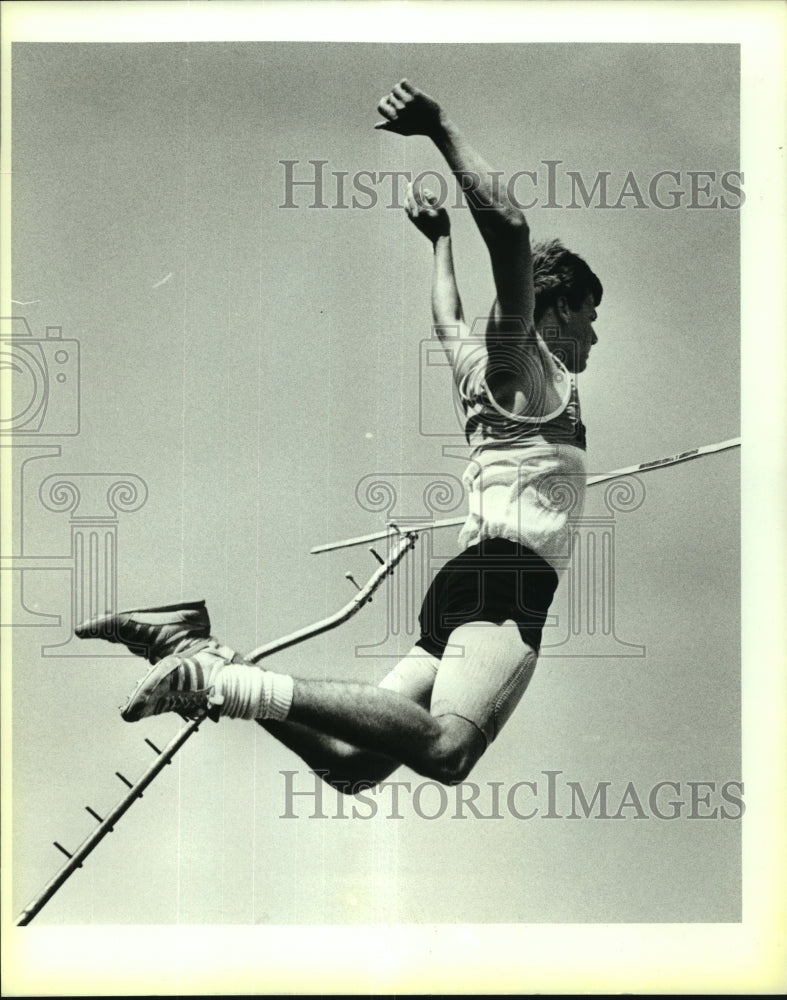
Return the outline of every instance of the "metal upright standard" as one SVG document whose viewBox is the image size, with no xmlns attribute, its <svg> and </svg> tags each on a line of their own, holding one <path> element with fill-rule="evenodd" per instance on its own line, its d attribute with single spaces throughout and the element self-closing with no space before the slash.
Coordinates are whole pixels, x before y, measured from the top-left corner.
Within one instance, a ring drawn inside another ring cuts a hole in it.
<svg viewBox="0 0 787 1000">
<path fill-rule="evenodd" d="M 145 790 L 191 736 L 195 733 L 206 717 L 204 713 L 188 722 L 161 752 L 149 739 L 144 740 L 159 756 L 136 783 L 132 783 L 119 772 L 115 774 L 129 789 L 122 799 L 103 819 L 90 807 L 85 808 L 100 823 L 73 853 L 55 841 L 55 846 L 69 859 L 32 901 L 25 907 L 17 921 L 17 926 L 28 925 L 107 834 L 111 832 L 118 821 Z M 391 551 L 385 560 L 372 548 L 372 554 L 380 565 L 362 588 L 357 585 L 350 574 L 346 574 L 358 591 L 353 599 L 332 615 L 297 631 L 252 650 L 245 658 L 247 662 L 256 663 L 274 653 L 332 629 L 348 620 L 372 599 L 373 594 L 414 546 L 418 536 L 415 532 L 402 533 L 394 524 Z"/>
</svg>

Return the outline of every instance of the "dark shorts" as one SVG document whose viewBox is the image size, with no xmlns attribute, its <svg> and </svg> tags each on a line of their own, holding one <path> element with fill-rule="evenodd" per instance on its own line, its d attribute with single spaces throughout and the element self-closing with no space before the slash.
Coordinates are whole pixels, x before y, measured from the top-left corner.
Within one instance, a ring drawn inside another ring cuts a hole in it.
<svg viewBox="0 0 787 1000">
<path fill-rule="evenodd" d="M 439 570 L 425 596 L 419 617 L 421 635 L 416 644 L 437 658 L 442 657 L 452 631 L 459 626 L 474 621 L 486 621 L 498 624 L 511 618 L 518 626 L 522 639 L 536 651 L 540 649 L 542 629 L 558 583 L 558 576 L 550 564 L 526 546 L 498 538 L 472 545 L 450 560 Z"/>
</svg>

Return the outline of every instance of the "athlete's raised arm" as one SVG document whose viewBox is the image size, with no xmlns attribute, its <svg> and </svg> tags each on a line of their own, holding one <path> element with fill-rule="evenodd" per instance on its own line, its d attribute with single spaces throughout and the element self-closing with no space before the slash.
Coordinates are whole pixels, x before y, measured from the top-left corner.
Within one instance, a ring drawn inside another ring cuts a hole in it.
<svg viewBox="0 0 787 1000">
<path fill-rule="evenodd" d="M 404 135 L 424 135 L 431 138 L 458 179 L 489 252 L 499 305 L 496 318 L 499 333 L 524 332 L 526 337 L 532 336 L 534 300 L 529 230 L 524 214 L 508 198 L 499 176 L 465 139 L 437 101 L 419 90 L 406 80 L 402 80 L 378 105 L 378 111 L 386 119 L 375 127 Z"/>
<path fill-rule="evenodd" d="M 415 190 L 411 183 L 406 190 L 405 208 L 408 216 L 418 230 L 428 238 L 433 248 L 433 263 L 431 293 L 432 315 L 438 337 L 456 336 L 456 325 L 464 322 L 464 315 L 454 270 L 450 230 L 450 220 L 446 209 L 437 206 L 437 197 L 428 189 Z"/>
</svg>

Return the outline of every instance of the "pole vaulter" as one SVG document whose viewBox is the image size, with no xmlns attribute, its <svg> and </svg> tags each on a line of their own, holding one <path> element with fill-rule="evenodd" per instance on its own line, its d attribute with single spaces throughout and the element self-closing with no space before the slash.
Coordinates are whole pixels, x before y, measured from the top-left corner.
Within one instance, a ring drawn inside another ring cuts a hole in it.
<svg viewBox="0 0 787 1000">
<path fill-rule="evenodd" d="M 100 820 L 99 824 L 72 854 L 55 841 L 55 845 L 69 859 L 24 909 L 16 922 L 18 927 L 28 925 L 92 852 L 137 799 L 141 799 L 144 791 L 206 719 L 204 712 L 187 723 L 161 752 L 150 740 L 145 740 L 158 755 L 155 761 L 133 785 L 121 773 L 116 774 L 130 789 L 104 819 L 88 806 L 87 811 Z M 417 542 L 418 532 L 402 533 L 393 522 L 386 530 L 313 547 L 310 552 L 317 554 L 355 546 L 399 535 L 390 556 L 385 560 L 372 548 L 371 552 L 381 565 L 350 602 L 328 617 L 255 649 L 244 658 L 253 664 L 279 651 L 333 629 L 347 621 L 371 601 L 373 595 Z M 618 478 L 650 472 L 742 446 L 740 437 L 699 447 L 679 454 L 627 467 L 589 478 L 588 487 Z M 419 528 L 419 532 L 461 525 L 466 518 L 449 518 Z M 357 586 L 351 574 L 345 576 Z"/>
<path fill-rule="evenodd" d="M 400 765 L 443 785 L 461 785 L 500 733 L 526 691 L 538 662 L 544 624 L 570 550 L 572 514 L 558 496 L 544 496 L 543 483 L 569 483 L 581 508 L 585 486 L 676 464 L 739 445 L 738 438 L 587 479 L 587 432 L 582 416 L 577 375 L 585 371 L 598 337 L 594 326 L 603 295 L 603 284 L 586 261 L 555 238 L 531 244 L 529 225 L 521 209 L 495 181 L 499 176 L 474 149 L 435 99 L 403 79 L 378 103 L 379 129 L 394 134 L 429 138 L 456 177 L 488 253 L 496 294 L 483 337 L 477 339 L 467 325 L 454 271 L 451 219 L 432 192 L 409 185 L 404 208 L 412 225 L 431 245 L 433 327 L 449 360 L 464 415 L 465 437 L 472 450 L 464 479 L 470 510 L 459 537 L 459 552 L 437 571 L 421 604 L 419 639 L 378 684 L 285 674 L 256 665 L 262 658 L 342 623 L 358 611 L 416 541 L 391 523 L 385 531 L 317 548 L 320 552 L 389 537 L 389 554 L 366 585 L 337 614 L 242 656 L 215 637 L 205 601 L 108 612 L 76 626 L 77 637 L 119 643 L 151 664 L 120 712 L 130 724 L 169 711 L 192 720 L 136 785 L 129 784 L 128 793 L 21 918 L 27 923 L 76 868 L 206 717 L 254 721 L 301 758 L 324 782 L 347 795 L 380 784 Z M 430 525 L 435 528 L 462 523 L 452 519 Z"/>
</svg>

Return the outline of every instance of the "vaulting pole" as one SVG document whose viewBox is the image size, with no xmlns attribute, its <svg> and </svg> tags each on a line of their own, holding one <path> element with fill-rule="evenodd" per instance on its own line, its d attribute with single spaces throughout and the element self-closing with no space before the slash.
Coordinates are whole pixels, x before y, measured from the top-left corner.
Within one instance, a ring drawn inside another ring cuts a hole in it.
<svg viewBox="0 0 787 1000">
<path fill-rule="evenodd" d="M 189 722 L 170 742 L 143 776 L 134 784 L 130 784 L 121 774 L 116 773 L 122 782 L 131 787 L 121 800 L 72 854 L 56 842 L 55 846 L 70 859 L 67 862 L 23 911 L 17 922 L 17 926 L 24 926 L 30 923 L 33 919 L 68 879 L 106 835 L 112 831 L 116 823 L 142 794 L 164 767 L 171 762 L 173 757 L 204 720 L 204 716 Z M 92 816 L 98 816 L 90 807 L 86 807 Z"/>
<path fill-rule="evenodd" d="M 69 859 L 22 912 L 16 926 L 28 925 L 108 833 L 112 832 L 116 824 L 136 800 L 142 797 L 144 791 L 199 727 L 206 717 L 204 713 L 188 722 L 161 752 L 149 739 L 144 740 L 159 756 L 137 782 L 133 784 L 119 772 L 115 774 L 128 788 L 127 792 L 104 819 L 89 806 L 86 810 L 99 821 L 98 825 L 72 854 L 56 841 L 55 846 Z M 245 658 L 248 662 L 255 663 L 276 652 L 334 628 L 351 618 L 370 600 L 375 592 L 414 546 L 417 539 L 417 532 L 401 533 L 397 528 L 395 532 L 399 537 L 388 558 L 384 559 L 372 549 L 372 554 L 380 565 L 363 587 L 359 587 L 349 573 L 345 575 L 356 587 L 358 591 L 354 598 L 334 614 L 328 617 L 255 649 Z"/>
</svg>

